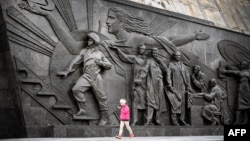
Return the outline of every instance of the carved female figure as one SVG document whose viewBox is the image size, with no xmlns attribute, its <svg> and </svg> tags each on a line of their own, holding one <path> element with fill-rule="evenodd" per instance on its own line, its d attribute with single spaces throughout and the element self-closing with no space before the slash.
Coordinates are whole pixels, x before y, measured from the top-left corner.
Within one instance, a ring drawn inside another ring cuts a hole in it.
<svg viewBox="0 0 250 141">
<path fill-rule="evenodd" d="M 239 83 L 238 90 L 237 109 L 236 114 L 236 119 L 235 124 L 247 124 L 249 116 L 247 111 L 249 111 L 250 107 L 250 86 L 249 88 L 250 74 L 249 65 L 247 61 L 241 61 L 240 63 L 239 70 L 229 70 L 227 69 L 221 70 L 221 73 L 226 74 L 230 74 L 235 75 L 238 79 Z"/>
</svg>

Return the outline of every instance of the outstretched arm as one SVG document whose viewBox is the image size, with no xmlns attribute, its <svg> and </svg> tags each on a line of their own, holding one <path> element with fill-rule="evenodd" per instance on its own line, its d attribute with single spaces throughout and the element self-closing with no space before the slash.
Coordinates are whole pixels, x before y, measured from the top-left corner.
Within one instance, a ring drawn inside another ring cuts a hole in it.
<svg viewBox="0 0 250 141">
<path fill-rule="evenodd" d="M 159 65 L 161 69 L 164 73 L 167 73 L 168 68 L 166 64 L 160 59 L 157 57 L 158 58 L 154 58 Z"/>
<path fill-rule="evenodd" d="M 56 34 L 59 39 L 66 48 L 71 54 L 77 54 L 80 48 L 82 48 L 83 44 L 83 42 L 78 42 L 73 38 L 69 32 L 65 30 L 66 29 L 61 26 L 63 25 L 61 25 L 55 20 L 54 16 L 50 13 L 49 13 L 44 17 L 46 17 L 52 27 L 52 28 Z"/>
<path fill-rule="evenodd" d="M 228 74 L 239 75 L 240 72 L 236 70 L 229 70 L 223 69 L 219 71 L 224 74 Z"/>
<path fill-rule="evenodd" d="M 83 42 L 77 42 L 66 29 L 62 27 L 62 25 L 58 23 L 53 15 L 49 12 L 44 10 L 40 10 L 35 7 L 31 7 L 27 5 L 23 4 L 18 5 L 22 8 L 27 10 L 31 12 L 45 17 L 48 21 L 52 27 L 52 28 L 56 34 L 59 39 L 70 53 L 76 55 L 74 54 L 78 54 L 79 49 L 83 46 Z"/>
<path fill-rule="evenodd" d="M 66 70 L 60 72 L 59 71 L 57 75 L 62 77 L 65 78 L 71 73 L 75 71 L 78 67 L 79 65 L 82 61 L 83 60 L 82 57 L 81 53 L 75 57 L 70 63 L 68 67 L 67 66 Z"/>
<path fill-rule="evenodd" d="M 117 53 L 121 60 L 127 63 L 132 63 L 132 65 L 135 61 L 135 56 L 133 55 L 128 55 L 122 52 L 119 48 L 111 46 L 111 47 L 109 48 L 114 49 L 118 52 Z"/>
<path fill-rule="evenodd" d="M 209 35 L 201 31 L 197 32 L 196 32 L 192 34 L 184 36 L 173 36 L 167 38 L 177 47 L 185 44 L 186 44 L 195 40 L 205 40 L 209 38 Z"/>
</svg>

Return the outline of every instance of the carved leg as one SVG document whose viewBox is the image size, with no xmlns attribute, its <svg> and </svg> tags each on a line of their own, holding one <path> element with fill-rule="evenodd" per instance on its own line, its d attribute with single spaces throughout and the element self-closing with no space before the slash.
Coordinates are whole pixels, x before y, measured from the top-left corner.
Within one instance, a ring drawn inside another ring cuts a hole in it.
<svg viewBox="0 0 250 141">
<path fill-rule="evenodd" d="M 76 93 L 75 92 L 74 97 L 75 97 L 77 101 L 77 105 L 79 109 L 79 111 L 75 114 L 73 115 L 76 116 L 81 116 L 86 114 L 85 107 L 85 103 L 86 99 L 83 93 L 78 93 L 80 92 Z"/>
<path fill-rule="evenodd" d="M 172 124 L 178 126 L 179 126 L 179 123 L 177 121 L 177 114 L 171 114 Z"/>
<path fill-rule="evenodd" d="M 183 102 L 181 106 L 181 113 L 180 118 L 180 122 L 185 126 L 189 125 L 190 124 L 186 123 L 185 119 L 186 113 L 185 109 L 186 111 L 185 107 L 185 103 Z"/>
<path fill-rule="evenodd" d="M 152 125 L 152 120 L 154 111 L 153 107 L 149 106 L 147 108 L 147 119 L 146 117 L 147 121 L 145 124 L 146 125 Z"/>
<path fill-rule="evenodd" d="M 77 103 L 79 110 L 78 112 L 73 115 L 75 116 L 82 116 L 86 114 L 85 107 L 85 102 L 83 102 L 77 101 Z"/>
<path fill-rule="evenodd" d="M 219 124 L 219 119 L 218 118 L 214 116 L 212 119 L 212 124 L 213 126 Z"/>
<path fill-rule="evenodd" d="M 240 125 L 242 121 L 241 118 L 242 120 L 242 112 L 239 110 L 237 110 L 236 113 L 236 120 L 234 124 L 236 125 Z"/>
<path fill-rule="evenodd" d="M 161 111 L 159 110 L 157 111 L 156 112 L 156 118 L 155 116 L 156 125 L 163 125 L 160 120 Z"/>
<path fill-rule="evenodd" d="M 246 125 L 248 122 L 248 115 L 247 110 L 243 110 L 245 111 L 242 111 L 244 115 L 243 114 L 244 119 L 243 120 L 242 125 Z"/>
<path fill-rule="evenodd" d="M 137 108 L 133 108 L 133 121 L 131 125 L 134 126 L 137 124 L 138 120 L 138 109 Z"/>
<path fill-rule="evenodd" d="M 105 111 L 101 111 L 100 115 L 101 117 L 98 123 L 99 126 L 107 125 L 108 121 L 108 111 L 107 110 Z"/>
<path fill-rule="evenodd" d="M 85 104 L 86 100 L 84 93 L 91 87 L 87 86 L 81 86 L 80 83 L 76 83 L 76 85 L 72 88 L 73 94 L 73 95 L 75 98 L 77 102 L 77 107 L 78 105 L 79 111 L 75 114 L 73 115 L 75 116 L 81 116 L 86 114 L 85 108 Z"/>
</svg>

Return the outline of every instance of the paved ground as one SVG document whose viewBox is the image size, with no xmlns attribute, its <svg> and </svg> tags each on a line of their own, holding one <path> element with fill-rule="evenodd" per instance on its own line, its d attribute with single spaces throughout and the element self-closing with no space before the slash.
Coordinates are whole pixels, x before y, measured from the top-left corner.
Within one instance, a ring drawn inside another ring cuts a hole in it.
<svg viewBox="0 0 250 141">
<path fill-rule="evenodd" d="M 222 136 L 170 136 L 166 137 L 160 136 L 162 137 L 136 137 L 132 139 L 131 139 L 127 137 L 123 137 L 121 140 L 128 141 L 223 141 L 224 139 L 224 137 Z M 115 141 L 119 140 L 113 137 L 100 137 L 96 138 L 33 138 L 15 139 L 0 139 L 0 141 Z"/>
</svg>

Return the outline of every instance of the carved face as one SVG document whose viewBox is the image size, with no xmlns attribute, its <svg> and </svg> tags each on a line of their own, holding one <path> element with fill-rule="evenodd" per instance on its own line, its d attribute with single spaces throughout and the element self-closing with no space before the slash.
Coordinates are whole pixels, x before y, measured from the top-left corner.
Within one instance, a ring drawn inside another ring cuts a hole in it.
<svg viewBox="0 0 250 141">
<path fill-rule="evenodd" d="M 181 53 L 179 52 L 175 52 L 174 57 L 174 58 L 176 61 L 180 61 L 181 55 Z"/>
<path fill-rule="evenodd" d="M 198 73 L 200 71 L 200 67 L 199 66 L 195 66 L 194 69 L 194 73 Z"/>
<path fill-rule="evenodd" d="M 95 43 L 93 39 L 89 38 L 88 41 L 88 46 L 93 46 Z"/>
<path fill-rule="evenodd" d="M 158 49 L 153 49 L 152 51 L 152 55 L 154 58 L 158 56 Z"/>
<path fill-rule="evenodd" d="M 147 48 L 143 45 L 139 47 L 139 54 L 144 54 L 144 53 L 146 49 Z"/>
<path fill-rule="evenodd" d="M 240 68 L 241 70 L 249 68 L 248 67 L 248 65 L 246 61 L 241 61 L 240 64 Z"/>
<path fill-rule="evenodd" d="M 210 88 L 214 87 L 214 85 L 215 87 L 217 83 L 215 79 L 211 79 L 209 83 Z"/>
<path fill-rule="evenodd" d="M 111 11 L 109 11 L 108 16 L 108 18 L 106 22 L 108 28 L 108 32 L 114 34 L 118 33 L 122 28 L 122 22 L 119 21 L 117 17 L 115 12 Z"/>
</svg>

